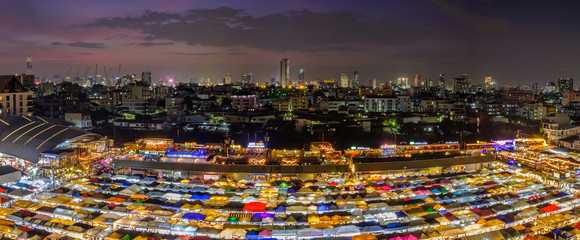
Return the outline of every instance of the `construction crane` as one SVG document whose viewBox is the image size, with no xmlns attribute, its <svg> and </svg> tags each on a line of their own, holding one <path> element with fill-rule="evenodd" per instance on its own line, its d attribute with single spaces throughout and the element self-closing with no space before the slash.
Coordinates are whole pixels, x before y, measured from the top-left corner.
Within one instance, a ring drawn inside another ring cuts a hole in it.
<svg viewBox="0 0 580 240">
<path fill-rule="evenodd" d="M 64 77 L 65 82 L 67 78 L 69 78 L 70 73 L 72 69 L 72 67 L 70 67 L 66 73 Z"/>
<path fill-rule="evenodd" d="M 83 81 L 89 80 L 88 79 L 88 74 L 90 70 L 91 67 L 89 66 L 87 66 L 84 73 L 83 77 Z"/>
<path fill-rule="evenodd" d="M 121 63 L 120 63 L 118 68 L 118 72 L 117 76 L 120 77 L 121 77 Z"/>
<path fill-rule="evenodd" d="M 109 68 L 108 72 L 105 66 L 103 66 L 105 81 L 109 81 L 109 76 L 112 70 L 112 68 Z"/>
</svg>

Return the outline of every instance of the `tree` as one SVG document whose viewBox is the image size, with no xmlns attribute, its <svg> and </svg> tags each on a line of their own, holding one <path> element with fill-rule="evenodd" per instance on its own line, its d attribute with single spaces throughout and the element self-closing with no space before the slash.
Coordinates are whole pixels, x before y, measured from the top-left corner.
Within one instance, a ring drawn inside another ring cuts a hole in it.
<svg viewBox="0 0 580 240">
<path fill-rule="evenodd" d="M 186 95 L 184 98 L 184 105 L 186 106 L 187 110 L 193 110 L 193 101 L 191 96 L 190 95 Z"/>
<path fill-rule="evenodd" d="M 232 102 L 230 98 L 223 98 L 221 101 L 221 105 L 219 106 L 226 108 L 231 108 L 232 104 Z"/>
</svg>

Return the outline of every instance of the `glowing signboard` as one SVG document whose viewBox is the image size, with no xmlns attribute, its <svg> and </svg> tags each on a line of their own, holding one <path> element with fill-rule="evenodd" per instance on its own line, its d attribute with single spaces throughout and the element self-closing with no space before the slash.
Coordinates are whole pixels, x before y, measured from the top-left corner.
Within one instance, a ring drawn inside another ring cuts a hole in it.
<svg viewBox="0 0 580 240">
<path fill-rule="evenodd" d="M 261 148 L 265 148 L 265 146 L 263 142 L 252 142 L 248 143 L 247 149 L 248 148 L 255 148 L 253 149 Z"/>
</svg>

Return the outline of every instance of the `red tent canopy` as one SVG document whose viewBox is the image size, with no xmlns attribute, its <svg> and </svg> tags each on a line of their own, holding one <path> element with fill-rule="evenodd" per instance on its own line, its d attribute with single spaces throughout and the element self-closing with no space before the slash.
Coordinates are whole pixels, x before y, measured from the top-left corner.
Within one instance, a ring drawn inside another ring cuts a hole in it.
<svg viewBox="0 0 580 240">
<path fill-rule="evenodd" d="M 266 208 L 266 204 L 261 202 L 251 202 L 244 205 L 243 211 L 252 212 L 264 212 Z"/>
<path fill-rule="evenodd" d="M 28 232 L 32 230 L 31 228 L 25 226 L 18 229 L 22 231 L 24 232 Z"/>
<path fill-rule="evenodd" d="M 547 212 L 552 212 L 558 210 L 562 209 L 561 208 L 555 205 L 549 205 L 543 208 L 541 208 L 542 211 Z"/>
</svg>

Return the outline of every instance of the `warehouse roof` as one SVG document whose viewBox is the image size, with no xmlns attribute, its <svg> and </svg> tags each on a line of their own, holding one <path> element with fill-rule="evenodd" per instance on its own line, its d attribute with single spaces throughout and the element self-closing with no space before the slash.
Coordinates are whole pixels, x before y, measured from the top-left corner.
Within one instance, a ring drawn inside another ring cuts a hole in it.
<svg viewBox="0 0 580 240">
<path fill-rule="evenodd" d="M 0 152 L 37 163 L 42 152 L 49 151 L 66 142 L 85 137 L 97 139 L 99 135 L 75 129 L 69 128 L 61 124 L 58 120 L 42 117 L 8 117 L 0 118 Z"/>
</svg>

